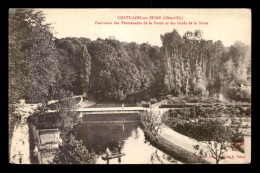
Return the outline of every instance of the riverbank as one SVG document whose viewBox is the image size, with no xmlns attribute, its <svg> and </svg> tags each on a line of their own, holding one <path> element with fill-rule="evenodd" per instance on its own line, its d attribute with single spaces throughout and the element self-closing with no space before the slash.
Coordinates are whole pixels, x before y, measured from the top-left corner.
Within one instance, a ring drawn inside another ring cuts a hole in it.
<svg viewBox="0 0 260 173">
<path fill-rule="evenodd" d="M 161 128 L 156 136 L 149 130 L 145 128 L 145 122 L 142 116 L 140 118 L 141 126 L 145 134 L 145 135 L 149 142 L 150 142 L 161 150 L 167 154 L 184 163 L 191 164 L 198 163 L 205 164 L 209 164 L 213 163 L 202 158 L 200 158 L 194 157 L 194 152 L 191 152 L 191 150 L 184 147 L 180 144 L 182 143 L 192 147 L 193 141 L 191 145 L 190 140 L 189 143 L 185 137 L 186 141 L 183 141 L 184 138 L 180 138 L 180 136 L 176 138 L 176 134 L 168 134 L 174 131 L 173 130 L 164 125 Z M 161 100 L 163 101 L 151 105 L 151 109 L 147 111 L 150 111 L 161 117 L 168 109 L 161 109 L 159 108 L 161 104 L 163 104 L 167 102 L 166 100 Z"/>
<path fill-rule="evenodd" d="M 158 134 L 156 139 L 155 135 L 152 132 L 144 128 L 144 126 L 142 126 L 142 129 L 145 134 L 146 137 L 150 143 L 151 143 L 159 149 L 169 155 L 175 159 L 187 164 L 201 163 L 202 164 L 210 164 L 210 162 L 203 159 L 194 157 L 194 153 L 188 151 L 179 146 L 174 144 L 173 142 L 169 141 L 159 134 Z"/>
<path fill-rule="evenodd" d="M 160 149 L 171 156 L 183 162 L 184 163 L 194 163 L 211 164 L 215 164 L 216 162 L 214 158 L 209 157 L 201 158 L 195 157 L 195 152 L 194 147 L 195 145 L 199 145 L 204 148 L 205 148 L 204 144 L 184 135 L 180 134 L 163 124 L 160 129 L 156 136 L 158 137 L 156 139 L 155 135 L 149 130 L 145 129 L 145 124 L 143 123 L 147 123 L 142 119 L 142 115 L 140 120 L 142 125 L 143 130 L 148 140 Z M 220 161 L 220 163 L 224 164 L 243 163 L 250 163 L 250 159 L 247 151 L 247 154 L 236 151 L 233 151 L 229 149 L 224 155 L 229 157 L 225 159 Z M 159 106 L 166 101 L 162 101 L 162 102 L 152 105 L 150 110 L 147 110 L 161 117 L 168 109 L 166 108 L 160 109 Z M 245 144 L 249 148 L 249 144 Z M 251 139 L 251 136 L 247 137 Z M 231 157 L 234 156 L 234 158 Z"/>
</svg>

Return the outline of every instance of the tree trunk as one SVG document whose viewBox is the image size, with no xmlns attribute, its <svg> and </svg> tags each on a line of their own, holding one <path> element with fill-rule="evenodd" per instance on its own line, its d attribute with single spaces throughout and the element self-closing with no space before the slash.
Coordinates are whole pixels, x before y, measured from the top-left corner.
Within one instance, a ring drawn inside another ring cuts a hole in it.
<svg viewBox="0 0 260 173">
<path fill-rule="evenodd" d="M 188 94 L 188 84 L 189 80 L 187 76 L 186 87 L 185 91 L 186 93 L 186 97 Z"/>
</svg>

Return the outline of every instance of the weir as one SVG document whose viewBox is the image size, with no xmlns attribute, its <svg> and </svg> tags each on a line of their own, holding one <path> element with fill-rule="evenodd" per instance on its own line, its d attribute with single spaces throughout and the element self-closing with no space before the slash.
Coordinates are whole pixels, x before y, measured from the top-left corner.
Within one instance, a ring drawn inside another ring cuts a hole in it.
<svg viewBox="0 0 260 173">
<path fill-rule="evenodd" d="M 146 108 L 140 107 L 106 107 L 104 108 L 81 108 L 76 110 L 76 112 L 79 112 L 79 116 L 81 120 L 81 123 L 89 123 L 93 124 L 98 123 L 135 123 L 139 121 L 139 119 L 138 118 L 140 113 L 146 110 Z"/>
</svg>

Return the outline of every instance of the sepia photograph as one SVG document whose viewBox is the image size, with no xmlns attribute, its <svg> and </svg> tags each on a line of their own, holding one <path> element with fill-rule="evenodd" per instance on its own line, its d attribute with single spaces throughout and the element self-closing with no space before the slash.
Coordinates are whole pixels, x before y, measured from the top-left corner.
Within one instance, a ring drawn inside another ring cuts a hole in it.
<svg viewBox="0 0 260 173">
<path fill-rule="evenodd" d="M 10 8 L 8 13 L 8 142 L 9 164 L 61 164 L 65 165 L 84 164 L 231 164 L 251 164 L 251 46 L 252 14 L 249 8 L 202 9 L 198 8 L 143 8 L 139 9 L 131 8 L 91 8 Z"/>
</svg>

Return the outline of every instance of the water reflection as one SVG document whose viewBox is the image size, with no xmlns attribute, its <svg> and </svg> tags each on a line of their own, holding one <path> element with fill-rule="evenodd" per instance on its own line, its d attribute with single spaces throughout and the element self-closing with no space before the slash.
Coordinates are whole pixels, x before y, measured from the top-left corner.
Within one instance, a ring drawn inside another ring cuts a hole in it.
<svg viewBox="0 0 260 173">
<path fill-rule="evenodd" d="M 96 163 L 99 164 L 159 164 L 174 163 L 170 161 L 174 159 L 159 150 L 151 145 L 145 138 L 144 134 L 140 127 L 138 123 L 108 123 L 110 124 L 102 123 L 97 123 L 93 124 L 85 124 L 78 127 L 77 139 L 82 139 L 87 148 L 96 152 L 99 156 Z M 112 153 L 116 153 L 118 150 L 118 145 L 120 145 L 122 153 L 126 153 L 124 156 L 118 157 L 111 159 L 106 160 L 102 159 L 102 155 L 106 153 L 105 152 L 107 147 Z"/>
<path fill-rule="evenodd" d="M 93 149 L 95 152 L 100 153 L 100 151 L 105 152 L 106 148 L 108 147 L 112 152 L 117 149 L 118 144 L 119 145 L 123 146 L 125 139 L 127 139 L 131 134 L 132 130 L 136 129 L 138 126 L 138 124 L 121 124 L 112 123 L 108 124 L 86 124 L 82 125 L 78 128 L 78 132 L 77 135 L 78 139 L 82 139 L 84 144 L 85 144 L 88 149 Z"/>
</svg>

